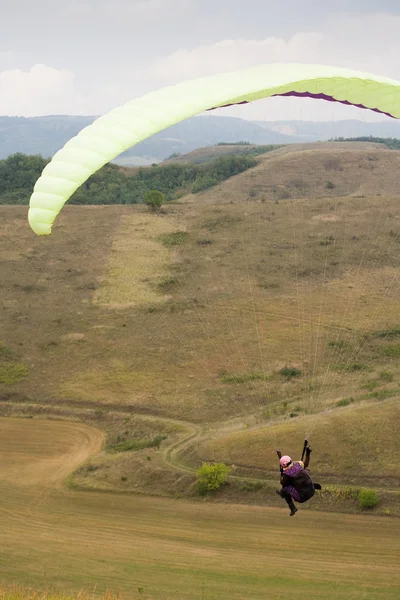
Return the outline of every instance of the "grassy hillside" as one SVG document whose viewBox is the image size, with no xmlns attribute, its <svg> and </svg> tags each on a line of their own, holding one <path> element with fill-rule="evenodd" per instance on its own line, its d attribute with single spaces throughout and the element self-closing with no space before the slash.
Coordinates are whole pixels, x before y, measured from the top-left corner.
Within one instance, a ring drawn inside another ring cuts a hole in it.
<svg viewBox="0 0 400 600">
<path fill-rule="evenodd" d="M 320 142 L 322 143 L 287 146 L 265 154 L 260 157 L 258 166 L 254 168 L 249 176 L 243 175 L 213 188 L 213 192 L 209 199 L 220 202 L 239 202 L 248 196 L 261 201 L 306 198 L 381 195 L 397 195 L 398 191 L 397 171 L 400 160 L 400 152 L 375 143 L 347 142 Z"/>
<path fill-rule="evenodd" d="M 37 238 L 29 231 L 24 207 L 0 207 L 1 302 L 0 357 L 0 411 L 6 415 L 56 415 L 101 424 L 111 445 L 138 440 L 148 445 L 160 436 L 162 448 L 186 433 L 194 439 L 173 456 L 189 472 L 202 459 L 220 459 L 243 465 L 244 473 L 263 468 L 264 479 L 274 468 L 274 450 L 278 442 L 294 452 L 307 432 L 315 441 L 314 468 L 330 481 L 353 483 L 370 482 L 376 450 L 380 475 L 394 485 L 389 456 L 399 448 L 390 426 L 396 417 L 400 378 L 399 211 L 395 191 L 396 167 L 400 154 L 373 144 L 320 145 L 310 150 L 280 149 L 263 156 L 259 165 L 205 193 L 165 207 L 160 215 L 149 214 L 144 206 L 81 207 L 68 205 L 60 215 L 51 238 Z M 156 494 L 157 481 L 152 480 L 152 465 L 162 470 L 162 462 L 146 463 L 146 451 L 132 451 L 109 458 L 90 476 L 98 487 L 131 489 L 132 484 Z M 133 468 L 141 471 L 140 482 L 121 481 Z M 174 487 L 177 475 L 165 474 L 163 493 Z M 351 468 L 353 459 L 367 455 L 356 474 Z M 355 423 L 361 423 L 356 444 L 352 442 Z M 291 191 L 288 198 L 279 186 Z M 342 458 L 336 457 L 339 444 Z"/>
</svg>

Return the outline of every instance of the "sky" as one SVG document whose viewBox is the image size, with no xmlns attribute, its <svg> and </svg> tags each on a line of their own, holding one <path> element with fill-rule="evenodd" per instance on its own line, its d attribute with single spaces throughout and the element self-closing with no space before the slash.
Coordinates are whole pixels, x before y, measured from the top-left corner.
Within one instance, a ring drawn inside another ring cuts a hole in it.
<svg viewBox="0 0 400 600">
<path fill-rule="evenodd" d="M 36 116 L 54 114 L 98 115 L 145 93 L 183 80 L 274 62 L 316 63 L 352 68 L 400 80 L 400 0 L 338 0 L 332 1 L 312 0 L 130 0 L 0 0 L 0 115 Z M 371 112 L 320 101 L 276 98 L 216 112 L 250 119 L 275 120 L 285 119 L 328 120 L 343 118 L 360 118 L 364 120 L 383 120 Z"/>
</svg>

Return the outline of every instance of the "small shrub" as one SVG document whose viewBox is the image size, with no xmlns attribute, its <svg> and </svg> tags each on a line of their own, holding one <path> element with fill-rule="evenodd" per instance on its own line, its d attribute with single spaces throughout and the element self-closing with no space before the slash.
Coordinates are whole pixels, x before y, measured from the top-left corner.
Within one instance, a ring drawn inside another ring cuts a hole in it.
<svg viewBox="0 0 400 600">
<path fill-rule="evenodd" d="M 288 379 L 289 379 L 302 376 L 302 371 L 296 368 L 292 367 L 285 367 L 281 369 L 280 368 L 279 374 Z"/>
<path fill-rule="evenodd" d="M 326 184 L 326 189 L 333 189 L 335 188 L 335 184 L 331 181 L 328 181 Z"/>
<path fill-rule="evenodd" d="M 376 507 L 378 503 L 378 498 L 376 492 L 373 490 L 365 489 L 361 489 L 358 495 L 358 503 L 360 508 L 364 510 L 367 509 L 372 509 Z"/>
<path fill-rule="evenodd" d="M 201 467 L 196 471 L 197 487 L 200 494 L 204 495 L 208 493 L 217 491 L 226 481 L 230 471 L 229 467 L 223 463 L 216 463 L 212 464 L 207 462 L 203 462 Z"/>
<path fill-rule="evenodd" d="M 336 403 L 336 406 L 341 407 L 347 406 L 354 402 L 354 398 L 350 397 L 348 398 L 344 398 L 340 400 Z"/>
</svg>

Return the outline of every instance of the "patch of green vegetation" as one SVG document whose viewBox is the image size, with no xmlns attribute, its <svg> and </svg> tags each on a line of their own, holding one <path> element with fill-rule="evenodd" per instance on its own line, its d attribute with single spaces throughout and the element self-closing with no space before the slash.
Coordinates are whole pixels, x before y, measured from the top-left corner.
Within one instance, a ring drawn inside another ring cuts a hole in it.
<svg viewBox="0 0 400 600">
<path fill-rule="evenodd" d="M 13 355 L 13 353 L 12 349 L 0 343 L 0 360 L 8 360 L 12 359 Z"/>
<path fill-rule="evenodd" d="M 302 371 L 294 367 L 287 367 L 287 366 L 279 370 L 279 374 L 287 379 L 290 379 L 302 376 Z"/>
<path fill-rule="evenodd" d="M 139 451 L 148 448 L 152 448 L 154 447 L 159 448 L 162 441 L 168 437 L 165 435 L 156 435 L 153 439 L 149 440 L 141 439 L 124 439 L 120 437 L 113 443 L 109 444 L 107 447 L 107 452 L 116 452 Z"/>
<path fill-rule="evenodd" d="M 376 379 L 372 380 L 370 380 L 361 386 L 362 389 L 366 389 L 371 391 L 382 385 L 382 382 L 380 380 Z"/>
<path fill-rule="evenodd" d="M 338 501 L 353 500 L 357 499 L 359 494 L 360 489 L 356 487 L 346 486 L 326 486 L 321 493 L 322 496 L 326 495 L 331 497 Z"/>
<path fill-rule="evenodd" d="M 358 503 L 360 508 L 364 510 L 367 509 L 371 509 L 375 508 L 378 504 L 379 500 L 376 491 L 368 489 L 360 489 L 358 496 Z"/>
<path fill-rule="evenodd" d="M 18 383 L 29 375 L 29 369 L 22 363 L 18 363 L 6 361 L 0 363 L 0 383 L 11 385 Z"/>
<path fill-rule="evenodd" d="M 393 327 L 395 328 L 391 328 L 384 330 L 378 331 L 373 334 L 374 337 L 381 338 L 387 338 L 396 337 L 400 336 L 400 328 L 397 328 Z"/>
<path fill-rule="evenodd" d="M 220 146 L 251 146 L 251 147 L 242 148 L 238 149 L 235 147 L 234 154 L 241 156 L 249 156 L 253 157 L 267 153 L 277 149 L 281 147 L 281 145 L 268 145 L 252 146 L 251 145 L 250 142 L 241 141 L 239 142 L 221 142 L 215 145 Z"/>
<path fill-rule="evenodd" d="M 400 344 L 395 344 L 393 345 L 383 346 L 381 350 L 384 355 L 391 358 L 396 358 L 400 357 Z"/>
<path fill-rule="evenodd" d="M 336 403 L 336 406 L 341 407 L 347 406 L 354 402 L 356 400 L 352 397 L 348 397 L 350 398 L 344 398 L 340 400 Z"/>
<path fill-rule="evenodd" d="M 226 383 L 244 383 L 252 381 L 261 380 L 267 380 L 269 377 L 264 374 L 256 372 L 248 372 L 250 373 L 245 373 L 233 375 L 229 375 L 224 373 L 220 375 L 221 382 Z"/>
<path fill-rule="evenodd" d="M 261 481 L 250 480 L 244 479 L 242 479 L 237 482 L 236 486 L 239 491 L 248 492 L 255 492 L 265 489 L 263 490 L 268 489 L 268 484 Z"/>
<path fill-rule="evenodd" d="M 188 233 L 184 231 L 176 231 L 178 232 L 173 232 L 169 234 L 165 234 L 163 235 L 159 238 L 163 245 L 169 247 L 183 244 L 186 240 L 188 236 Z"/>
<path fill-rule="evenodd" d="M 373 398 L 379 400 L 383 400 L 392 397 L 399 396 L 400 394 L 400 390 L 387 389 L 383 389 L 381 390 L 377 390 L 369 394 L 368 397 Z"/>
</svg>

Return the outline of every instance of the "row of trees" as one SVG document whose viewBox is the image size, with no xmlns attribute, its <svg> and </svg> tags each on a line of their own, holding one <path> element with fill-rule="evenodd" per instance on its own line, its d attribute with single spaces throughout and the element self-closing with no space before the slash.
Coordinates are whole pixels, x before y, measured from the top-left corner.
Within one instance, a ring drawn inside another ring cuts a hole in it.
<svg viewBox="0 0 400 600">
<path fill-rule="evenodd" d="M 371 136 L 362 136 L 358 137 L 349 138 L 339 137 L 328 141 L 352 142 L 371 142 L 380 143 L 386 146 L 391 149 L 400 149 L 400 140 L 396 138 L 383 138 Z"/>
<path fill-rule="evenodd" d="M 75 193 L 69 201 L 74 204 L 134 204 L 143 202 L 147 191 L 154 190 L 160 191 L 168 202 L 188 192 L 197 193 L 256 165 L 256 159 L 252 156 L 243 156 L 229 155 L 211 161 L 205 164 L 197 165 L 188 163 L 161 165 L 139 168 L 136 174 L 131 175 L 125 170 L 114 164 L 107 164 L 88 179 Z M 18 153 L 0 161 L 0 204 L 27 204 L 35 182 L 49 160 L 38 156 L 30 156 Z"/>
</svg>

